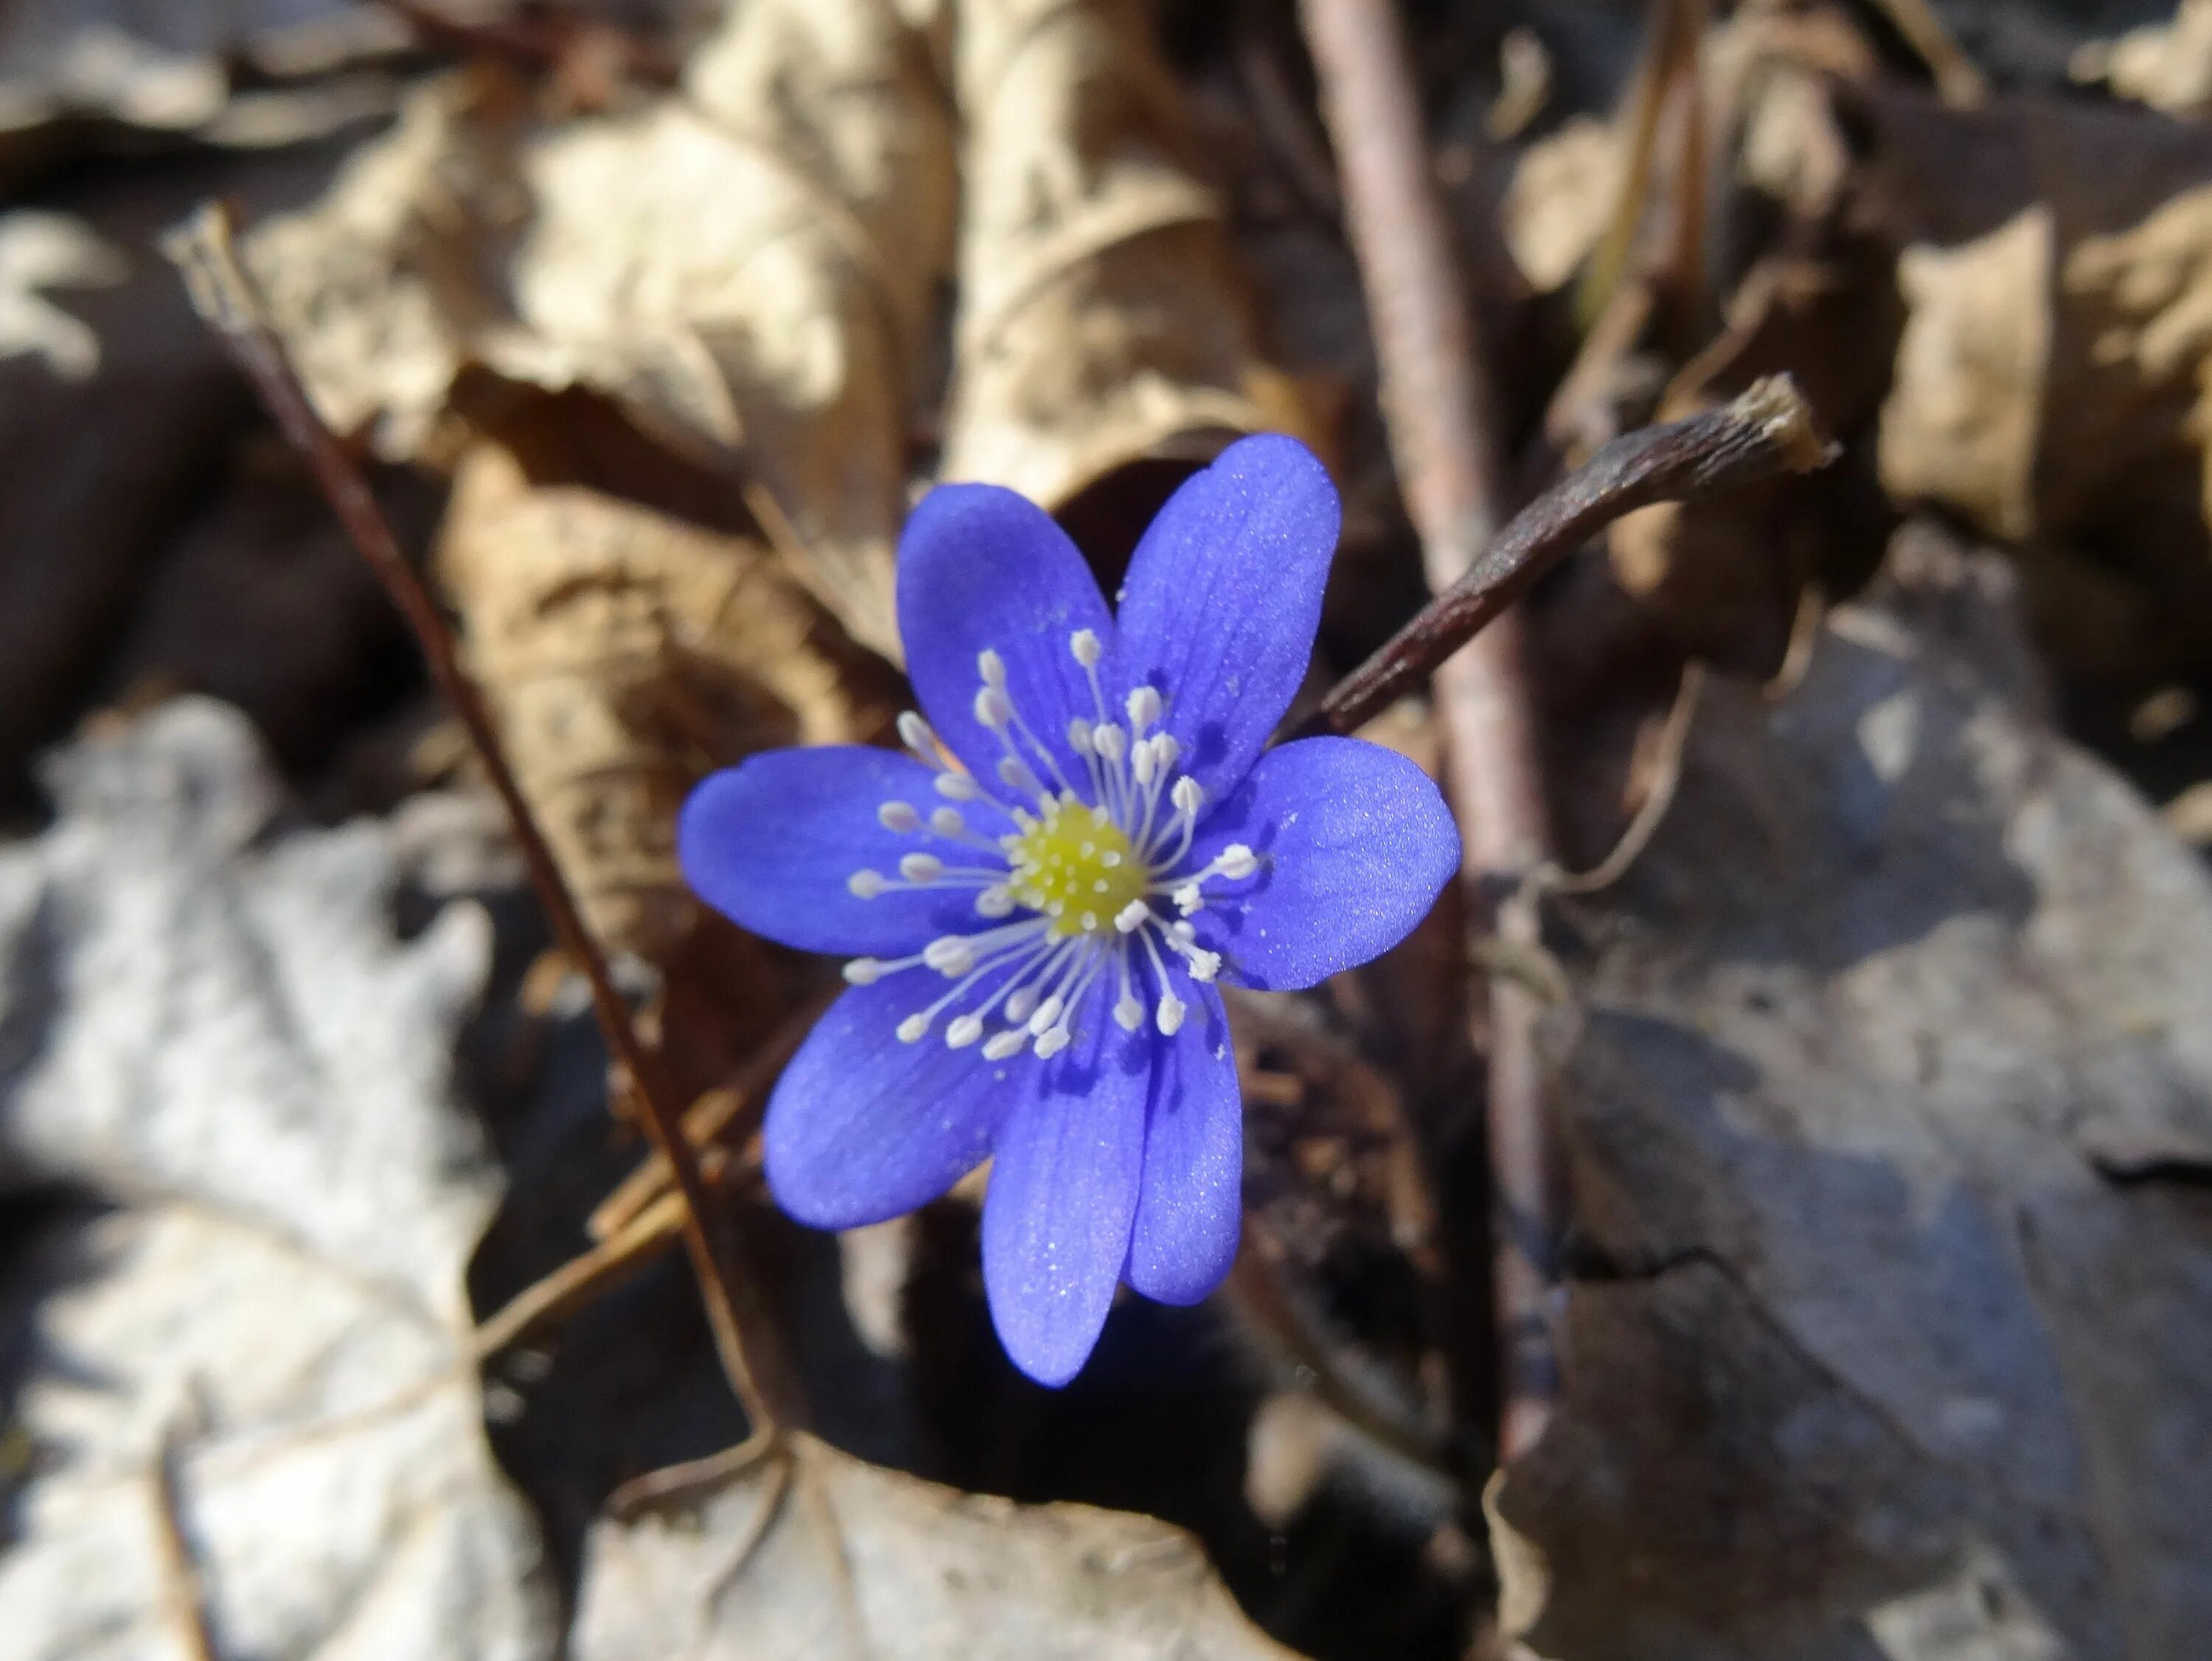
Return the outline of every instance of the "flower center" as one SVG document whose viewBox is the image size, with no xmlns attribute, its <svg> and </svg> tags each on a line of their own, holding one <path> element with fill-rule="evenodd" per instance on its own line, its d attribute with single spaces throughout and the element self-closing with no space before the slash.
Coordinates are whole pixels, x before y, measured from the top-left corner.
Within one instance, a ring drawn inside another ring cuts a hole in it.
<svg viewBox="0 0 2212 1661">
<path fill-rule="evenodd" d="M 1133 902 L 1143 902 L 1151 884 L 1151 873 L 1127 835 L 1106 810 L 1064 796 L 1054 798 L 1029 829 L 1008 840 L 1009 883 L 1018 903 L 1050 918 L 1047 937 L 1054 940 L 1097 934 L 1112 927 L 1114 918 Z"/>
<path fill-rule="evenodd" d="M 896 889 L 971 890 L 979 927 L 939 937 L 910 957 L 852 959 L 844 973 L 857 986 L 922 967 L 954 981 L 942 996 L 899 1021 L 898 1039 L 917 1043 L 951 1010 L 944 1041 L 955 1049 L 981 1043 L 983 1058 L 998 1063 L 1027 1048 L 1046 1059 L 1068 1046 L 1087 991 L 1103 979 L 1114 991 L 1112 1020 L 1132 1034 L 1143 1026 L 1148 1008 L 1161 1035 L 1177 1034 L 1190 1007 L 1175 990 L 1175 973 L 1199 985 L 1212 982 L 1224 963 L 1219 953 L 1200 944 L 1192 918 L 1207 906 L 1209 882 L 1245 881 L 1260 867 L 1251 847 L 1231 843 L 1194 870 L 1188 862 L 1206 793 L 1194 778 L 1177 773 L 1182 746 L 1159 725 L 1165 707 L 1159 691 L 1140 684 L 1122 700 L 1127 726 L 1113 718 L 1097 673 L 1103 646 L 1091 630 L 1073 633 L 1068 647 L 1090 682 L 1095 718 L 1071 717 L 1066 737 L 1088 797 L 1015 705 L 1000 653 L 980 652 L 975 718 L 1000 743 L 999 781 L 1035 809 L 994 802 L 1017 828 L 994 839 L 971 827 L 958 805 L 986 800 L 975 778 L 949 765 L 938 738 L 917 712 L 902 714 L 898 730 L 909 751 L 934 773 L 933 791 L 945 800 L 926 815 L 909 801 L 884 801 L 876 815 L 887 831 L 938 837 L 951 856 L 919 848 L 899 858 L 896 879 L 872 868 L 853 871 L 847 887 L 862 900 Z"/>
</svg>

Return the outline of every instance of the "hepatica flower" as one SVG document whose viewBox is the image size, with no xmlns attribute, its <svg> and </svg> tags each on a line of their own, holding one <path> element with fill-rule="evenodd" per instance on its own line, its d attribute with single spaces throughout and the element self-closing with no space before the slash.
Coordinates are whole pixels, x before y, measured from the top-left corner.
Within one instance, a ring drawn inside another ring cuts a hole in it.
<svg viewBox="0 0 2212 1661">
<path fill-rule="evenodd" d="M 1245 439 L 1176 492 L 1139 543 L 1116 615 L 1068 538 L 1042 510 L 1002 488 L 940 486 L 915 509 L 898 549 L 897 613 L 921 712 L 901 718 L 905 753 L 862 746 L 773 750 L 704 780 L 682 813 L 679 854 L 692 888 L 744 927 L 793 947 L 844 956 L 848 985 L 785 1070 L 764 1121 L 766 1178 L 781 1206 L 803 1223 L 839 1229 L 912 1210 L 992 1157 L 981 1228 L 984 1278 L 996 1326 L 1014 1361 L 1048 1385 L 1073 1378 L 1093 1348 L 1119 1282 L 1162 1302 L 1194 1303 L 1220 1282 L 1236 1251 L 1240 1221 L 1241 1098 L 1218 983 L 1298 989 L 1383 952 L 1418 923 L 1460 861 L 1455 827 L 1430 779 L 1395 752 L 1330 737 L 1263 749 L 1305 671 L 1340 518 L 1335 493 L 1315 458 L 1285 437 Z"/>
</svg>

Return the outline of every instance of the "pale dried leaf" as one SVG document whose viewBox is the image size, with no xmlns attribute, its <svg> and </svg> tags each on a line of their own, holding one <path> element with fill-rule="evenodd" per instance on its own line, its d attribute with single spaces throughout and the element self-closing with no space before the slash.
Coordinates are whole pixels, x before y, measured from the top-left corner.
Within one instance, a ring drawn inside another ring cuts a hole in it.
<svg viewBox="0 0 2212 1661">
<path fill-rule="evenodd" d="M 953 1490 L 866 1464 L 802 1435 L 786 1457 L 768 1457 L 625 1521 L 602 1521 L 590 1539 L 574 1639 L 578 1661 L 1294 1661 L 1242 1616 L 1190 1536 L 1151 1519 L 1067 1504 L 1035 1506 Z"/>
<path fill-rule="evenodd" d="M 488 439 L 471 447 L 460 467 L 438 552 L 438 571 L 464 621 L 472 667 L 491 696 L 518 778 L 593 927 L 606 943 L 665 963 L 702 916 L 677 868 L 673 842 L 677 809 L 707 768 L 777 744 L 853 742 L 869 735 L 884 712 L 864 702 L 861 657 L 763 545 L 570 482 L 532 478 L 517 452 Z"/>
<path fill-rule="evenodd" d="M 1909 247 L 1899 258 L 1897 281 L 1908 308 L 1892 391 L 1882 411 L 1879 453 L 1882 484 L 1898 500 L 1942 501 L 2000 536 L 2022 537 L 2035 529 L 2035 470 L 2052 355 L 2054 231 L 2051 211 L 2038 205 L 1989 234 L 1954 248 Z"/>
<path fill-rule="evenodd" d="M 386 455 L 428 455 L 458 374 L 470 363 L 550 391 L 582 385 L 620 400 L 636 420 L 744 482 L 785 554 L 859 640 L 895 657 L 890 552 L 906 502 L 905 422 L 927 345 L 921 336 L 949 256 L 952 191 L 947 118 L 921 43 L 888 7 L 764 0 L 732 8 L 725 35 L 702 52 L 688 89 L 635 112 L 544 128 L 526 117 L 514 94 L 454 80 L 418 93 L 395 133 L 356 157 L 321 204 L 256 233 L 247 252 L 324 415 L 343 431 L 372 425 Z"/>
<path fill-rule="evenodd" d="M 68 1181 L 115 1208 L 56 1215 L 0 1286 L 0 1321 L 21 1370 L 12 1382 L 13 1426 L 33 1450 L 9 1552 L 0 1557 L 1 1653 L 24 1659 L 175 1654 L 179 1639 L 155 1523 L 154 1462 L 173 1440 L 180 1525 L 224 1652 L 297 1660 L 403 1655 L 434 1661 L 528 1661 L 554 1650 L 534 1525 L 498 1473 L 483 1440 L 461 1273 L 498 1193 L 497 1168 L 453 1094 L 453 1045 L 489 971 L 489 921 L 471 905 L 452 906 L 411 943 L 392 938 L 393 855 L 380 826 L 270 834 L 281 795 L 241 718 L 219 705 L 191 700 L 85 740 L 49 771 L 62 816 L 44 837 L 0 855 L 0 1173 L 9 1183 Z"/>
<path fill-rule="evenodd" d="M 1542 294 L 1564 288 L 1602 235 L 1617 194 L 1624 163 L 1620 143 L 1607 124 L 1585 115 L 1566 121 L 1558 131 L 1521 150 L 1501 212 L 1501 230 L 1517 267 L 1533 288 Z"/>
<path fill-rule="evenodd" d="M 1495 1492 L 1508 1611 L 1539 1655 L 1579 1658 L 2158 1658 L 2191 1652 L 2212 1620 L 2212 1506 L 2191 1451 L 2212 1443 L 2212 1210 L 2139 1151 L 2212 1146 L 2212 879 L 2131 789 L 2049 727 L 2001 565 L 1917 528 L 1898 542 L 1885 587 L 1832 617 L 1803 683 L 1780 702 L 1723 682 L 1708 691 L 1669 818 L 1620 887 L 1575 911 L 1589 948 L 1574 968 L 1582 1028 L 1561 1090 L 1589 1272 L 1568 1293 L 1565 1413 Z"/>
<path fill-rule="evenodd" d="M 100 344 L 93 328 L 46 299 L 43 291 L 118 286 L 131 276 L 125 258 L 88 226 L 65 215 L 21 209 L 0 216 L 0 359 L 24 354 L 39 357 L 52 374 L 74 382 L 89 379 L 99 369 Z"/>
<path fill-rule="evenodd" d="M 1152 44 L 1151 8 L 1130 0 L 962 0 L 957 8 L 956 82 L 965 123 L 960 270 L 962 303 L 942 471 L 947 478 L 992 480 L 1055 508 L 1121 464 L 1161 454 L 1204 458 L 1225 435 L 1269 427 L 1297 431 L 1306 424 L 1292 387 L 1257 354 L 1252 308 L 1216 194 L 1202 181 L 1183 97 Z"/>
<path fill-rule="evenodd" d="M 2179 116 L 2198 115 L 2212 106 L 2212 0 L 2182 0 L 2171 22 L 2134 28 L 2113 40 L 2092 42 L 2075 50 L 2069 67 L 2074 80 L 2106 84 L 2114 94 Z"/>
</svg>

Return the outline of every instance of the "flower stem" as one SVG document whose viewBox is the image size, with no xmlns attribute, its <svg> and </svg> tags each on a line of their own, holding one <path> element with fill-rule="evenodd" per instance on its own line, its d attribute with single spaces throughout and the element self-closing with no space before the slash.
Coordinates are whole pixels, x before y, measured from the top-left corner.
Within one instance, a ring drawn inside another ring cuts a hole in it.
<svg viewBox="0 0 2212 1661">
<path fill-rule="evenodd" d="M 192 300 L 289 441 L 302 454 L 351 541 L 386 588 L 416 638 L 441 693 L 462 721 L 510 820 L 536 891 L 565 952 L 582 970 L 618 1077 L 642 1106 L 645 1125 L 686 1204 L 684 1233 L 721 1362 L 757 1434 L 776 1438 L 805 1424 L 797 1377 L 732 1221 L 715 1206 L 657 1056 L 641 1041 L 599 943 L 591 933 L 512 770 L 481 692 L 460 665 L 451 627 L 399 545 L 354 458 L 316 413 L 269 318 L 260 292 L 237 258 L 230 216 L 222 203 L 209 203 L 164 240 L 164 251 L 184 275 Z"/>
</svg>

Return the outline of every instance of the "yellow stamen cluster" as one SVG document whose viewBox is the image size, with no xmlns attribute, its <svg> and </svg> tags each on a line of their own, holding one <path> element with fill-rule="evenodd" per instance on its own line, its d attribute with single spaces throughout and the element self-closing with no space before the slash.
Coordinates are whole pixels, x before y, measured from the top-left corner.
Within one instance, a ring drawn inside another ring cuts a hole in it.
<svg viewBox="0 0 2212 1661">
<path fill-rule="evenodd" d="M 1093 808 L 1063 792 L 1018 834 L 1004 840 L 1012 872 L 1008 884 L 1018 903 L 1050 918 L 1048 937 L 1057 940 L 1112 930 L 1115 919 L 1132 901 L 1143 901 L 1150 886 L 1150 875 L 1127 834 L 1103 808 Z"/>
</svg>

